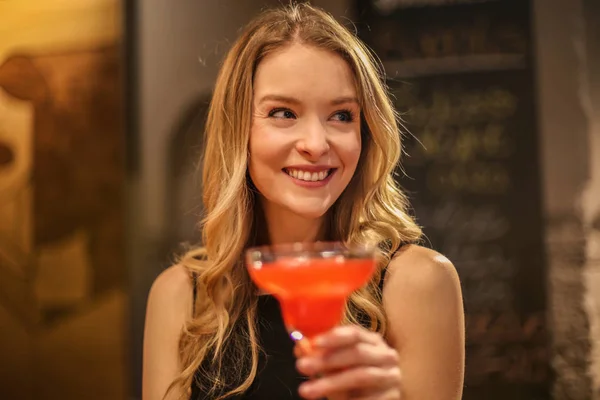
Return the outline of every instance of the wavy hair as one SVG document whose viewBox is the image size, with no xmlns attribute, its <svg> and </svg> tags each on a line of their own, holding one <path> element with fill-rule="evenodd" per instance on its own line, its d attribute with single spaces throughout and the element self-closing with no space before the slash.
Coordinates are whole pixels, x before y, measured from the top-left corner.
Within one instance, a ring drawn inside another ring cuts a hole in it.
<svg viewBox="0 0 600 400">
<path fill-rule="evenodd" d="M 249 139 L 252 121 L 253 93 L 253 77 L 258 65 L 264 57 L 296 42 L 321 48 L 337 54 L 347 62 L 353 72 L 361 111 L 361 130 L 362 150 L 357 170 L 348 186 L 326 215 L 328 239 L 353 244 L 377 245 L 380 250 L 380 267 L 367 286 L 352 294 L 346 306 L 344 323 L 362 323 L 374 331 L 385 333 L 386 323 L 379 286 L 381 270 L 389 261 L 392 254 L 402 243 L 417 242 L 422 233 L 408 213 L 408 201 L 395 182 L 394 174 L 402 152 L 400 124 L 384 83 L 382 70 L 378 61 L 366 46 L 328 13 L 305 3 L 300 3 L 265 11 L 247 25 L 228 53 L 218 75 L 206 124 L 203 170 L 203 201 L 206 214 L 201 224 L 203 247 L 188 251 L 179 261 L 195 278 L 194 283 L 197 294 L 194 314 L 182 331 L 179 347 L 182 372 L 168 390 L 178 387 L 183 395 L 188 394 L 194 380 L 215 399 L 222 399 L 248 389 L 256 376 L 261 347 L 257 337 L 257 292 L 243 264 L 243 253 L 246 248 L 257 243 L 265 224 L 254 189 L 247 172 Z"/>
</svg>

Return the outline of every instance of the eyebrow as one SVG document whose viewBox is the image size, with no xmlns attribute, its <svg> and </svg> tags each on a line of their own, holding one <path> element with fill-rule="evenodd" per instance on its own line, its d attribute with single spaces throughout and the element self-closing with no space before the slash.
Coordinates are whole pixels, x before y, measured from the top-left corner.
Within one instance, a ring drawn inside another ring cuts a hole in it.
<svg viewBox="0 0 600 400">
<path fill-rule="evenodd" d="M 259 100 L 258 104 L 262 104 L 263 102 L 270 101 L 276 101 L 291 104 L 297 105 L 301 103 L 300 100 L 293 97 L 286 96 L 274 94 L 267 94 Z M 333 99 L 330 103 L 332 105 L 338 105 L 350 103 L 354 103 L 358 105 L 359 103 L 358 98 L 351 96 L 344 96 L 346 97 L 341 97 Z"/>
</svg>

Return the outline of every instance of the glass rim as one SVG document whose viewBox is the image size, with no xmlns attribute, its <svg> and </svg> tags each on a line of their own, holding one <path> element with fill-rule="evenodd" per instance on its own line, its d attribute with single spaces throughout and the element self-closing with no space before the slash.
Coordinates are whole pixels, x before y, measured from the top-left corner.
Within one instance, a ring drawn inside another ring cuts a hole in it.
<svg viewBox="0 0 600 400">
<path fill-rule="evenodd" d="M 352 257 L 362 256 L 365 257 L 374 257 L 378 246 L 365 244 L 346 244 L 340 241 L 318 241 L 314 242 L 298 242 L 256 246 L 245 249 L 246 258 L 277 257 L 286 257 L 302 256 L 307 254 L 327 256 L 340 255 L 348 255 Z"/>
</svg>

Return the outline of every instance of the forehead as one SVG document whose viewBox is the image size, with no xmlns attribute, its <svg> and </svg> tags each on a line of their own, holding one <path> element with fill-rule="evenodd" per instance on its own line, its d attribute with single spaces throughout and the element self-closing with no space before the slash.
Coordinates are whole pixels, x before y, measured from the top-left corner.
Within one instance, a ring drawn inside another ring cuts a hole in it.
<svg viewBox="0 0 600 400">
<path fill-rule="evenodd" d="M 275 92 L 296 97 L 323 97 L 356 96 L 355 80 L 353 72 L 347 62 L 339 55 L 331 51 L 318 48 L 313 46 L 296 43 L 270 54 L 261 61 L 257 68 L 254 80 L 254 93 L 256 97 Z"/>
</svg>

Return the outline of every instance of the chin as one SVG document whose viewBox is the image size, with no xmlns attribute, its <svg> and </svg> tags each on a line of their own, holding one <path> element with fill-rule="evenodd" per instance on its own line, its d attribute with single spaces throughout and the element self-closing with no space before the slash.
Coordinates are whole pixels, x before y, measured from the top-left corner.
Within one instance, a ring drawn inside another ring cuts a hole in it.
<svg viewBox="0 0 600 400">
<path fill-rule="evenodd" d="M 328 211 L 330 207 L 317 206 L 313 207 L 308 206 L 304 205 L 294 205 L 287 207 L 290 211 L 299 216 L 303 218 L 310 219 L 319 219 L 323 217 Z"/>
<path fill-rule="evenodd" d="M 319 219 L 321 218 L 326 214 L 327 210 L 321 210 L 319 211 L 308 211 L 296 212 L 296 214 L 306 219 Z"/>
</svg>

